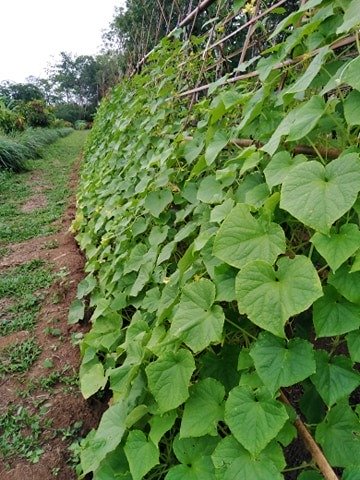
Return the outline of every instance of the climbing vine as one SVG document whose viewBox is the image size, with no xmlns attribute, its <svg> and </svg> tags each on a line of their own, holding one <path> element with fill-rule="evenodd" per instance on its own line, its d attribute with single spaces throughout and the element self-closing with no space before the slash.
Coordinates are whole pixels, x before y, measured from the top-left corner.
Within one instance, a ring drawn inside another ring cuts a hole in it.
<svg viewBox="0 0 360 480">
<path fill-rule="evenodd" d="M 91 472 L 95 480 L 117 479 L 272 480 L 287 478 L 290 470 L 298 471 L 300 480 L 331 478 L 356 479 L 360 473 L 359 373 L 360 351 L 360 241 L 359 218 L 360 165 L 359 150 L 360 103 L 359 9 L 357 0 L 310 0 L 282 21 L 272 36 L 276 43 L 257 60 L 255 73 L 232 83 L 227 77 L 209 84 L 208 92 L 189 108 L 189 95 L 180 95 L 191 88 L 200 66 L 197 51 L 205 42 L 200 37 L 184 43 L 176 38 L 166 39 L 152 55 L 142 73 L 120 84 L 101 106 L 87 148 L 73 229 L 87 258 L 86 277 L 81 283 L 69 316 L 72 323 L 82 318 L 86 301 L 91 312 L 92 327 L 81 342 L 82 363 L 80 373 L 82 394 L 87 398 L 103 390 L 110 393 L 109 405 L 98 427 L 80 443 L 80 478 Z M 311 462 L 288 466 L 283 452 L 304 429 L 310 440 Z M 311 444 L 321 446 L 320 458 Z"/>
</svg>

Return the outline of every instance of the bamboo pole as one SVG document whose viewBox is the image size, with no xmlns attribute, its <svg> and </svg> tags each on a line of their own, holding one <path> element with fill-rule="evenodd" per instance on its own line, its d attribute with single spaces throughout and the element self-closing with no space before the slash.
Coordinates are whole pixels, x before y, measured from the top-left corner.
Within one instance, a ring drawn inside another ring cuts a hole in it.
<svg viewBox="0 0 360 480">
<path fill-rule="evenodd" d="M 166 37 L 172 36 L 177 29 L 185 26 L 191 23 L 196 16 L 203 11 L 213 3 L 217 0 L 202 0 L 195 9 L 191 12 L 181 21 L 177 27 L 170 32 Z M 151 54 L 153 53 L 154 49 L 153 49 L 145 55 L 137 64 L 133 73 L 137 72 L 146 61 Z"/>
<path fill-rule="evenodd" d="M 303 441 L 306 447 L 312 456 L 313 459 L 324 477 L 325 480 L 339 480 L 337 476 L 329 463 L 321 450 L 315 441 L 307 428 L 298 416 L 294 423 L 299 435 Z M 280 395 L 280 400 L 284 403 L 291 406 L 290 402 L 282 391 Z"/>
</svg>

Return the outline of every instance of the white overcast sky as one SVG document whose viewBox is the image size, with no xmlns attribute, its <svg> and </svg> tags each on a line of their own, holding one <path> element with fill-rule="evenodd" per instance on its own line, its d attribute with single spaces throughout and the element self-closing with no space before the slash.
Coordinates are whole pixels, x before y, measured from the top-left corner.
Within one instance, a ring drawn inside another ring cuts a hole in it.
<svg viewBox="0 0 360 480">
<path fill-rule="evenodd" d="M 126 0 L 62 0 L 58 1 L 44 0 L 0 0 L 0 81 L 7 80 L 18 82 L 23 82 L 29 76 L 44 76 L 47 65 L 54 62 L 61 51 L 71 52 L 78 55 L 97 53 L 101 44 L 102 30 L 106 29 L 113 17 L 115 6 L 124 6 Z"/>
</svg>

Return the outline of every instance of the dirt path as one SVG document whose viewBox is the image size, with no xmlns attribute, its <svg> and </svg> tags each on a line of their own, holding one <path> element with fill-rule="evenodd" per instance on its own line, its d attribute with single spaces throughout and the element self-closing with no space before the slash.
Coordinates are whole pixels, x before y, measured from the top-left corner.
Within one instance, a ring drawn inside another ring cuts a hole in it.
<svg viewBox="0 0 360 480">
<path fill-rule="evenodd" d="M 35 238 L 17 244 L 7 245 L 8 253 L 0 259 L 0 276 L 14 267 L 36 260 L 43 260 L 46 266 L 50 266 L 55 279 L 50 287 L 40 292 L 43 299 L 33 331 L 23 330 L 0 337 L 0 352 L 12 345 L 20 344 L 30 338 L 35 338 L 41 352 L 37 359 L 25 373 L 0 376 L 0 416 L 13 412 L 13 418 L 25 411 L 31 415 L 33 420 L 23 425 L 19 435 L 29 438 L 33 436 L 34 444 L 38 444 L 39 455 L 32 454 L 29 461 L 24 459 L 20 448 L 19 455 L 10 455 L 0 460 L 0 480 L 48 480 L 52 479 L 69 480 L 76 478 L 68 449 L 69 444 L 77 437 L 84 435 L 97 424 L 103 409 L 101 403 L 85 401 L 78 390 L 76 378 L 80 363 L 78 347 L 72 343 L 72 338 L 82 336 L 87 326 L 71 326 L 67 324 L 68 309 L 76 294 L 77 285 L 84 275 L 83 270 L 84 260 L 69 230 L 75 211 L 75 197 L 74 192 L 77 181 L 76 171 L 70 177 L 71 198 L 68 207 L 59 221 L 59 232 L 49 236 Z M 43 198 L 41 187 L 41 172 L 31 174 L 32 180 L 37 180 L 35 193 Z M 43 202 L 39 203 L 35 201 L 30 209 L 30 202 L 27 202 L 25 211 L 44 207 Z M 6 424 L 0 427 L 0 436 L 9 428 Z"/>
</svg>

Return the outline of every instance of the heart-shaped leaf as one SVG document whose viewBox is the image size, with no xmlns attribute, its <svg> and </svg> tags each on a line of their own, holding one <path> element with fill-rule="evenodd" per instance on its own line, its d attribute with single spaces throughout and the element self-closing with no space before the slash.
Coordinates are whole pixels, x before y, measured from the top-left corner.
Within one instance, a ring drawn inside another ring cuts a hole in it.
<svg viewBox="0 0 360 480">
<path fill-rule="evenodd" d="M 272 264 L 280 253 L 284 253 L 286 248 L 284 232 L 280 226 L 262 219 L 257 219 L 252 216 L 247 205 L 243 204 L 237 204 L 226 218 L 220 228 L 215 238 L 213 250 L 214 255 L 229 264 L 238 268 L 242 268 L 247 263 L 253 260 L 263 260 Z"/>
<path fill-rule="evenodd" d="M 253 323 L 277 336 L 284 337 L 284 325 L 289 318 L 309 308 L 315 300 L 322 296 L 322 290 L 320 280 L 314 267 L 309 259 L 303 256 L 297 256 L 293 259 L 281 258 L 277 263 L 278 268 L 276 272 L 271 265 L 263 261 L 255 261 L 247 264 L 238 274 L 236 280 L 236 295 L 240 313 L 245 313 Z"/>
<path fill-rule="evenodd" d="M 332 224 L 352 207 L 360 190 L 360 165 L 359 154 L 351 153 L 333 161 L 324 167 L 320 162 L 312 161 L 301 164 L 294 168 L 285 179 L 282 185 L 280 207 L 285 210 L 306 225 L 324 234 L 328 234 Z"/>
<path fill-rule="evenodd" d="M 230 391 L 225 407 L 225 420 L 234 436 L 252 455 L 258 455 L 279 432 L 288 418 L 288 416 L 284 405 L 278 401 L 271 398 L 261 391 L 255 393 L 247 387 L 239 386 Z"/>
</svg>

